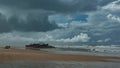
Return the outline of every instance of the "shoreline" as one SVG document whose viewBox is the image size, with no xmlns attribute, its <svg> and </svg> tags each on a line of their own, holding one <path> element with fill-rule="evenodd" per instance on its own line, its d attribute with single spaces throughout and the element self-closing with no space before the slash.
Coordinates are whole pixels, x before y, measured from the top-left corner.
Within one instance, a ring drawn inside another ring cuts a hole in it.
<svg viewBox="0 0 120 68">
<path fill-rule="evenodd" d="M 65 54 L 58 54 L 50 53 L 45 51 L 41 51 L 29 50 L 15 49 L 8 49 L 0 48 L 0 61 L 20 61 L 25 60 L 25 61 L 29 60 L 34 61 L 85 61 L 90 62 L 94 61 L 99 62 L 119 62 L 120 64 L 120 57 L 108 56 L 101 56 L 87 55 L 79 55 Z"/>
</svg>

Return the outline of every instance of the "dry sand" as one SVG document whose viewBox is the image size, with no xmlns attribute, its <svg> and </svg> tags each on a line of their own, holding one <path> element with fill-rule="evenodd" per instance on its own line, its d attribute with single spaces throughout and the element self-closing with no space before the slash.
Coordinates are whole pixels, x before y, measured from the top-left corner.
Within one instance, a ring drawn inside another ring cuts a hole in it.
<svg viewBox="0 0 120 68">
<path fill-rule="evenodd" d="M 16 49 L 8 49 L 0 48 L 0 61 L 23 61 L 21 60 L 28 61 L 26 60 L 35 61 L 91 61 L 106 62 L 120 62 L 120 61 L 116 61 L 119 60 L 120 60 L 120 57 L 108 56 L 97 56 L 83 55 L 78 55 L 64 54 L 56 54 L 50 53 L 43 51 L 28 50 Z"/>
</svg>

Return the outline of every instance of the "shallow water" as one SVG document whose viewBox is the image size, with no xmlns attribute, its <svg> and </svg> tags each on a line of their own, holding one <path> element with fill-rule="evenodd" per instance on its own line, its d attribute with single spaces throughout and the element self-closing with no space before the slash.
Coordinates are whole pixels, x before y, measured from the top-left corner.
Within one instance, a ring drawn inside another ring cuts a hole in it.
<svg viewBox="0 0 120 68">
<path fill-rule="evenodd" d="M 0 62 L 0 68 L 120 68 L 120 63 L 105 62 L 78 62 L 72 61 L 68 62 L 64 61 L 13 61 L 9 62 Z"/>
<path fill-rule="evenodd" d="M 110 46 L 71 46 L 73 47 L 70 46 L 68 47 L 58 47 L 55 49 L 42 49 L 40 50 L 47 51 L 52 53 L 63 54 L 71 54 L 84 55 L 90 55 L 103 56 L 115 56 L 120 57 L 120 47 Z"/>
</svg>

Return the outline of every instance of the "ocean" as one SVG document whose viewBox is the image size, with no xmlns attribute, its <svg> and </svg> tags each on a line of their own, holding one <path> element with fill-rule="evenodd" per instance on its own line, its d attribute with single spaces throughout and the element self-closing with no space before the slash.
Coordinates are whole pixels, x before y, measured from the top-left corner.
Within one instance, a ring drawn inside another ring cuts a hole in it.
<svg viewBox="0 0 120 68">
<path fill-rule="evenodd" d="M 109 46 L 101 46 L 103 45 L 99 46 L 90 46 L 86 45 L 82 46 L 59 46 L 61 45 L 55 47 L 57 48 L 54 49 L 41 49 L 41 50 L 50 52 L 60 54 L 76 54 L 80 55 L 78 54 L 83 55 L 90 55 L 103 56 L 120 56 L 120 46 L 113 45 Z"/>
</svg>

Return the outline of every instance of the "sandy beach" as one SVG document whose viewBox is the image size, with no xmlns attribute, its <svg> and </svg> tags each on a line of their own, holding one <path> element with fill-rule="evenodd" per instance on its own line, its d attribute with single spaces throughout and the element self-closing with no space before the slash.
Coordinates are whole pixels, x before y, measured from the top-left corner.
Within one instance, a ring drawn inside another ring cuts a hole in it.
<svg viewBox="0 0 120 68">
<path fill-rule="evenodd" d="M 86 55 L 81 55 L 65 54 L 59 54 L 58 52 L 58 54 L 45 51 L 33 50 L 17 49 L 13 48 L 9 49 L 0 48 L 0 68 L 118 68 L 120 67 L 119 63 L 120 65 L 120 57 L 112 56 L 102 56 Z"/>
<path fill-rule="evenodd" d="M 45 61 L 93 61 L 108 62 L 120 62 L 117 60 L 120 60 L 120 57 L 108 56 L 97 56 L 83 55 L 79 55 L 65 54 L 58 54 L 50 53 L 43 51 L 28 50 L 18 49 L 8 49 L 0 48 L 0 61 L 13 61 L 20 60 L 18 61 L 23 60 L 30 60 Z"/>
</svg>

